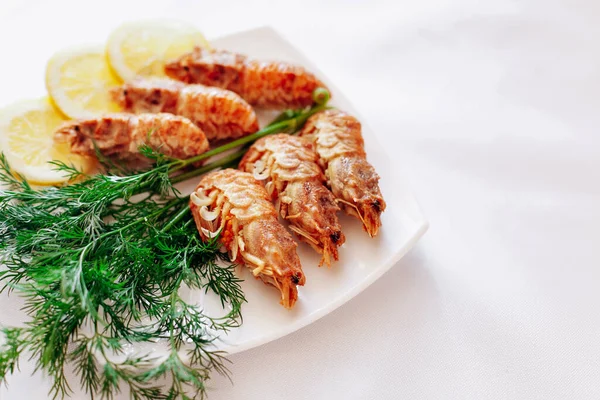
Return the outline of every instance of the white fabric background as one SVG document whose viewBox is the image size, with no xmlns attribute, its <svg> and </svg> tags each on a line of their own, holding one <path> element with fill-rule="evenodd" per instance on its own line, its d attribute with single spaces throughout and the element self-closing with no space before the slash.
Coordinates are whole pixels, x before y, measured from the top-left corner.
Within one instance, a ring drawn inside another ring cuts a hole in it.
<svg viewBox="0 0 600 400">
<path fill-rule="evenodd" d="M 378 282 L 343 307 L 309 327 L 268 345 L 232 357 L 233 385 L 221 378 L 212 381 L 210 399 L 590 399 L 600 398 L 600 156 L 599 119 L 600 101 L 600 3 L 594 0 L 561 1 L 453 0 L 245 2 L 149 1 L 134 4 L 123 1 L 29 1 L 3 0 L 0 9 L 0 91 L 29 96 L 43 94 L 43 65 L 31 65 L 15 55 L 21 52 L 41 52 L 46 59 L 58 45 L 102 37 L 122 20 L 152 16 L 182 16 L 197 23 L 209 37 L 271 23 L 321 67 L 357 106 L 409 179 L 432 227 L 414 250 Z M 47 384 L 24 373 L 11 378 L 9 390 L 0 389 L 1 399 L 46 399 Z"/>
</svg>

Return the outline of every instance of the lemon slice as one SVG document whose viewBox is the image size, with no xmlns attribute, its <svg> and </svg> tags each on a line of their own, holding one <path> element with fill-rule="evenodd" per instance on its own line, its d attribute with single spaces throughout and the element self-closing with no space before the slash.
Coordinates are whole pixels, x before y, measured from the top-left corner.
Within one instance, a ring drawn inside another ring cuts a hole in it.
<svg viewBox="0 0 600 400">
<path fill-rule="evenodd" d="M 109 37 L 107 44 L 107 53 L 110 64 L 122 80 L 128 81 L 138 75 L 147 76 L 165 76 L 164 69 L 165 63 L 193 50 L 194 46 L 209 47 L 208 43 L 202 34 L 192 26 L 179 21 L 164 20 L 129 22 L 117 28 Z"/>
<path fill-rule="evenodd" d="M 42 99 L 22 101 L 0 110 L 0 149 L 4 154 L 12 170 L 16 172 L 33 184 L 50 185 L 63 183 L 68 180 L 68 175 L 55 169 L 55 167 L 48 162 L 54 160 L 61 161 L 83 172 L 90 172 L 96 163 L 93 159 L 71 154 L 68 144 L 55 144 L 53 140 L 53 134 L 57 127 L 66 120 L 53 106 L 47 98 Z"/>
<path fill-rule="evenodd" d="M 93 47 L 82 47 L 67 49 L 57 53 L 51 58 L 46 67 L 46 84 L 48 92 L 56 105 L 66 116 L 73 118 L 93 118 L 101 114 L 121 111 L 120 106 L 111 100 L 110 89 L 122 83 L 113 72 L 108 64 L 104 50 L 101 46 Z"/>
</svg>

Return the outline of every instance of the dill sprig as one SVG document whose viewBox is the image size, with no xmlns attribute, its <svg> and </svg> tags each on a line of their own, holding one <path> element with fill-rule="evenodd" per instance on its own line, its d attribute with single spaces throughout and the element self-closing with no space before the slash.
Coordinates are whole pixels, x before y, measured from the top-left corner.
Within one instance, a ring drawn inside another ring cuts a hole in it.
<svg viewBox="0 0 600 400">
<path fill-rule="evenodd" d="M 51 394 L 54 399 L 73 393 L 65 374 L 65 366 L 72 365 L 81 386 L 91 397 L 111 398 L 127 386 L 133 399 L 166 399 L 203 397 L 211 371 L 228 375 L 227 358 L 212 345 L 219 334 L 239 326 L 242 322 L 241 309 L 245 299 L 232 265 L 223 266 L 219 261 L 227 259 L 219 250 L 218 237 L 207 243 L 201 241 L 189 210 L 187 197 L 180 194 L 174 184 L 220 167 L 235 165 L 245 151 L 242 147 L 265 135 L 285 131 L 292 132 L 301 127 L 308 117 L 326 107 L 328 94 L 309 109 L 286 112 L 263 130 L 187 160 L 171 159 L 145 146 L 140 150 L 153 164 L 150 169 L 126 175 L 124 170 L 107 162 L 108 173 L 88 176 L 63 163 L 55 163 L 55 168 L 69 175 L 72 184 L 57 187 L 35 188 L 12 170 L 4 155 L 0 155 L 0 207 L 0 291 L 14 292 L 25 298 L 25 311 L 30 318 L 24 327 L 0 327 L 4 338 L 0 351 L 0 383 L 18 368 L 18 361 L 27 352 L 35 362 L 37 370 L 43 370 L 52 380 Z M 217 318 L 206 315 L 200 305 L 187 303 L 179 293 L 184 286 L 217 294 L 227 314 Z M 163 340 L 169 348 L 166 358 L 155 359 L 150 355 L 126 355 L 124 344 Z M 189 170 L 200 161 L 238 147 L 242 149 L 200 168 Z M 166 387 L 160 383 L 165 377 L 169 383 Z"/>
</svg>

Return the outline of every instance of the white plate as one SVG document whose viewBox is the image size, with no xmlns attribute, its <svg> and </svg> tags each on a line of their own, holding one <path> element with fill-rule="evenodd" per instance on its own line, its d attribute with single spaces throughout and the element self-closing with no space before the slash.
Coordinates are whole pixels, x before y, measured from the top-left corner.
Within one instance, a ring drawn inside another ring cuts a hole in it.
<svg viewBox="0 0 600 400">
<path fill-rule="evenodd" d="M 260 28 L 224 37 L 211 42 L 215 48 L 222 48 L 246 54 L 260 59 L 289 61 L 304 66 L 317 75 L 333 91 L 331 104 L 357 117 L 362 123 L 368 159 L 375 167 L 381 177 L 380 186 L 388 206 L 382 217 L 382 228 L 378 236 L 372 239 L 364 232 L 358 220 L 340 214 L 343 230 L 346 236 L 346 243 L 340 248 L 340 261 L 333 264 L 331 268 L 318 267 L 319 257 L 307 244 L 300 244 L 298 249 L 306 279 L 306 285 L 299 288 L 299 298 L 293 310 L 286 310 L 279 303 L 279 291 L 252 278 L 248 270 L 242 270 L 242 276 L 245 280 L 242 285 L 248 302 L 243 308 L 244 325 L 223 337 L 219 347 L 231 353 L 240 352 L 269 342 L 298 330 L 333 311 L 361 292 L 379 278 L 410 250 L 427 229 L 428 224 L 406 182 L 398 171 L 393 169 L 385 149 L 377 141 L 375 136 L 351 104 L 335 86 L 332 80 L 322 74 L 315 65 L 271 28 Z"/>
<path fill-rule="evenodd" d="M 243 351 L 269 342 L 293 332 L 328 314 L 358 294 L 380 277 L 411 249 L 427 229 L 428 225 L 406 182 L 397 170 L 393 170 L 385 150 L 377 141 L 373 133 L 349 102 L 330 80 L 318 71 L 317 67 L 271 28 L 258 28 L 211 41 L 215 48 L 222 48 L 250 55 L 257 58 L 288 61 L 302 65 L 315 73 L 331 89 L 333 96 L 332 104 L 356 116 L 362 123 L 368 159 L 375 167 L 381 177 L 380 185 L 388 207 L 382 216 L 383 226 L 375 239 L 369 238 L 357 220 L 340 214 L 343 230 L 346 236 L 346 243 L 340 248 L 340 261 L 333 264 L 330 269 L 317 267 L 320 258 L 308 245 L 300 244 L 298 250 L 306 277 L 306 285 L 299 288 L 299 298 L 293 310 L 286 310 L 279 303 L 279 291 L 253 278 L 248 270 L 239 269 L 244 280 L 242 286 L 248 302 L 243 307 L 244 324 L 227 335 L 222 335 L 216 346 L 230 353 Z M 4 296 L 0 300 L 1 313 L 0 324 L 9 325 L 21 324 L 22 315 L 16 311 L 21 300 Z M 158 343 L 149 347 L 144 345 L 144 352 L 151 349 L 158 355 L 164 350 Z M 194 292 L 189 300 L 203 301 L 202 296 Z"/>
</svg>

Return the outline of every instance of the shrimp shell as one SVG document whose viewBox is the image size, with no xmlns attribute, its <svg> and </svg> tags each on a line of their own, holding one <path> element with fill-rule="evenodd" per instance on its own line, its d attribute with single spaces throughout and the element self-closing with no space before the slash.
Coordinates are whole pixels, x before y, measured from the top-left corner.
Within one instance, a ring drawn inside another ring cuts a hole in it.
<svg viewBox="0 0 600 400">
<path fill-rule="evenodd" d="M 203 131 L 186 118 L 163 113 L 155 114 L 142 114 L 136 115 L 123 113 L 105 115 L 95 119 L 69 121 L 64 124 L 55 132 L 54 139 L 59 142 L 68 142 L 74 153 L 85 155 L 96 155 L 96 147 L 104 156 L 133 161 L 147 160 L 139 152 L 139 147 L 145 144 L 170 157 L 185 159 L 201 154 L 208 150 L 209 144 Z"/>
<path fill-rule="evenodd" d="M 365 230 L 372 237 L 376 236 L 381 225 L 380 217 L 386 206 L 378 184 L 379 177 L 372 165 L 367 162 L 360 122 L 348 114 L 336 109 L 329 109 L 311 116 L 299 134 L 314 143 L 320 158 L 320 163 L 325 172 L 329 187 L 346 213 L 360 219 Z"/>
<path fill-rule="evenodd" d="M 314 90 L 320 87 L 326 88 L 324 84 L 313 75 L 302 67 L 282 62 L 257 61 L 242 55 L 222 50 L 214 50 L 197 47 L 193 51 L 166 65 L 165 72 L 169 77 L 188 83 L 197 83 L 227 89 L 237 93 L 249 103 L 254 106 L 266 108 L 301 108 L 311 105 L 313 101 L 312 96 Z"/>
<path fill-rule="evenodd" d="M 251 106 L 234 92 L 216 87 L 209 87 L 201 85 L 188 85 L 174 80 L 157 78 L 147 79 L 138 78 L 112 90 L 112 94 L 115 100 L 123 107 L 124 111 L 136 113 L 159 113 L 164 112 L 187 117 L 204 131 L 209 140 L 221 140 L 238 138 L 256 132 L 259 128 L 257 117 Z"/>
<path fill-rule="evenodd" d="M 251 174 L 233 169 L 227 169 L 204 175 L 195 191 L 200 198 L 210 198 L 214 200 L 210 211 L 220 210 L 219 216 L 213 221 L 203 220 L 199 207 L 190 200 L 190 208 L 202 239 L 206 241 L 210 240 L 210 233 L 221 229 L 219 240 L 225 247 L 233 260 L 239 263 L 245 263 L 255 276 L 279 289 L 281 293 L 281 304 L 288 309 L 293 307 L 298 297 L 297 285 L 304 285 L 305 278 L 296 249 L 297 245 L 290 235 L 277 219 L 277 214 L 264 188 Z"/>
<path fill-rule="evenodd" d="M 301 239 L 322 255 L 320 265 L 330 266 L 332 258 L 338 260 L 338 249 L 345 241 L 336 213 L 339 209 L 331 192 L 324 186 L 325 178 L 321 169 L 317 163 L 318 156 L 312 143 L 306 139 L 284 134 L 278 134 L 260 139 L 249 149 L 240 163 L 240 169 L 254 173 L 256 168 L 263 169 L 268 177 L 266 185 L 273 199 L 280 199 L 280 215 L 290 222 L 290 228 Z"/>
</svg>

